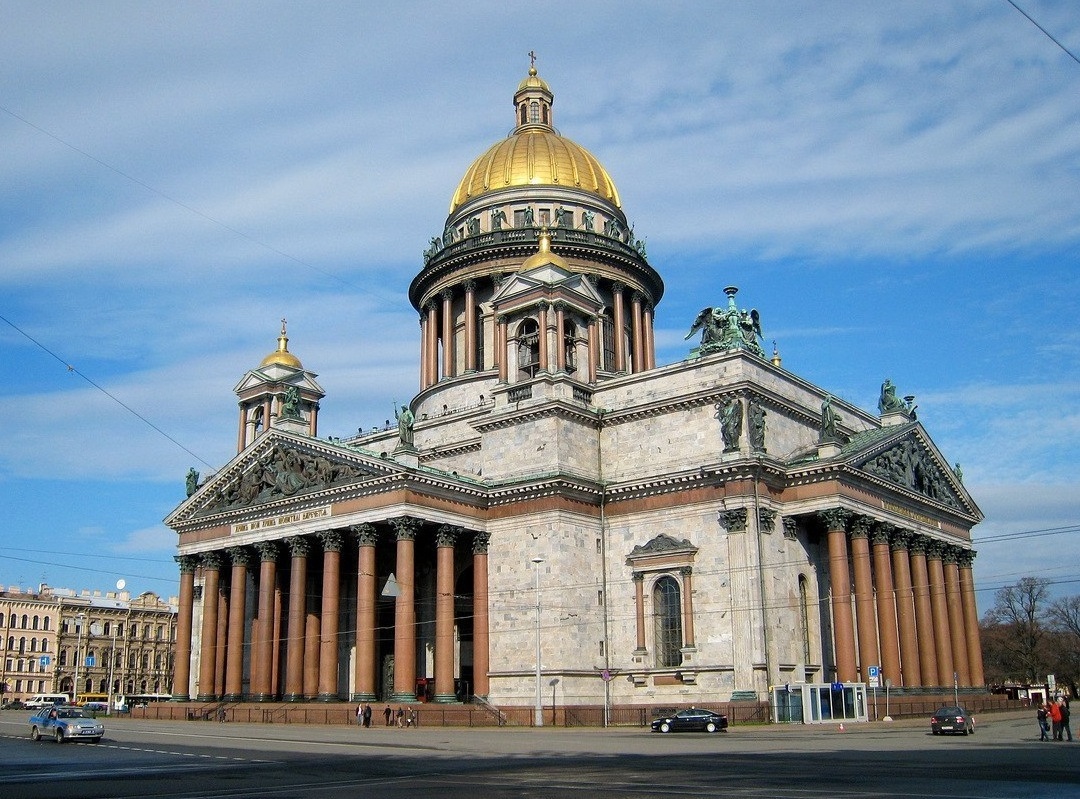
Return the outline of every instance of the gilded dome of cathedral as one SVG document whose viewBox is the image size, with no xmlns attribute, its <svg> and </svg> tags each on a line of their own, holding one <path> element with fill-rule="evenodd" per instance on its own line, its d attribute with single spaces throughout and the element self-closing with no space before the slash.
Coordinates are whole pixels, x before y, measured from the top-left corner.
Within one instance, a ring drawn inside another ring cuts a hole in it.
<svg viewBox="0 0 1080 799">
<path fill-rule="evenodd" d="M 613 180 L 597 158 L 582 146 L 560 135 L 553 126 L 551 108 L 554 97 L 547 84 L 532 66 L 527 77 L 521 81 L 514 97 L 516 127 L 508 137 L 496 143 L 474 161 L 465 174 L 454 193 L 450 205 L 451 213 L 467 201 L 488 193 L 516 187 L 550 186 L 581 190 L 592 193 L 621 208 L 620 198 Z"/>
</svg>

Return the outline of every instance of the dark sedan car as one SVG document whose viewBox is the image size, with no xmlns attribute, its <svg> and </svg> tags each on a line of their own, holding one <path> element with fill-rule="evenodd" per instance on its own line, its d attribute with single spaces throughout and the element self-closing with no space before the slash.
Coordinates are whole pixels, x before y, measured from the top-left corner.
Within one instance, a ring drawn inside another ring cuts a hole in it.
<svg viewBox="0 0 1080 799">
<path fill-rule="evenodd" d="M 659 732 L 702 731 L 710 733 L 726 730 L 728 725 L 727 716 L 707 710 L 692 708 L 653 720 L 651 726 L 652 732 Z"/>
<path fill-rule="evenodd" d="M 974 717 L 963 708 L 958 706 L 946 706 L 937 710 L 930 719 L 931 730 L 933 735 L 937 735 L 945 733 L 966 735 L 975 733 L 975 726 Z"/>
</svg>

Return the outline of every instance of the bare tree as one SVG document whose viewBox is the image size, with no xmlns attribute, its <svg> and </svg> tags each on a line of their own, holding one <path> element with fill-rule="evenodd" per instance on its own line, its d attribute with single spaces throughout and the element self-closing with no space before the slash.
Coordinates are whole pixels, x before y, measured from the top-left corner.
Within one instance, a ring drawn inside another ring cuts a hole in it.
<svg viewBox="0 0 1080 799">
<path fill-rule="evenodd" d="M 1058 599 L 1051 603 L 1046 612 L 1047 625 L 1052 632 L 1054 641 L 1051 647 L 1052 661 L 1054 672 L 1060 682 L 1068 685 L 1072 696 L 1076 696 L 1078 684 L 1080 680 L 1080 596 L 1073 596 Z"/>
<path fill-rule="evenodd" d="M 1003 634 L 994 638 L 1001 649 L 999 656 L 1003 670 L 1013 679 L 1035 683 L 1045 679 L 1048 664 L 1045 651 L 1046 633 L 1043 618 L 1046 612 L 1050 580 L 1024 576 L 1017 584 L 1000 589 L 995 596 L 995 606 L 984 616 L 984 625 L 996 629 Z"/>
</svg>

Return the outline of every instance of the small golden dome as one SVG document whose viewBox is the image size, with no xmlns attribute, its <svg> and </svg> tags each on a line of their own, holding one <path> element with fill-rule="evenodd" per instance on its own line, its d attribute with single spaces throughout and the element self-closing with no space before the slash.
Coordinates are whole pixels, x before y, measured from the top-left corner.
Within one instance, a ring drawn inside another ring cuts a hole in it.
<svg viewBox="0 0 1080 799">
<path fill-rule="evenodd" d="M 569 271 L 569 265 L 566 260 L 552 251 L 549 230 L 545 227 L 541 229 L 539 240 L 539 250 L 523 262 L 521 271 L 551 264 Z"/>
<path fill-rule="evenodd" d="M 288 338 L 286 334 L 286 320 L 282 318 L 282 325 L 280 334 L 278 338 L 278 348 L 263 359 L 259 368 L 275 364 L 286 366 L 298 369 L 303 369 L 302 365 L 299 359 L 293 354 L 288 351 Z"/>
<path fill-rule="evenodd" d="M 539 77 L 535 66 L 531 66 L 528 73 L 527 77 L 522 80 L 519 85 L 517 91 L 520 92 L 527 89 L 539 89 L 551 93 L 550 88 L 546 81 Z"/>
</svg>

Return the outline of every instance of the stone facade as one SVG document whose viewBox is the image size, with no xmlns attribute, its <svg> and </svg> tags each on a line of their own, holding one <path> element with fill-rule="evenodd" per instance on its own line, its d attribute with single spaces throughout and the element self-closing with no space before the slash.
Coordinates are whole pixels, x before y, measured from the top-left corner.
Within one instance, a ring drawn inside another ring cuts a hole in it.
<svg viewBox="0 0 1080 799">
<path fill-rule="evenodd" d="M 964 687 L 983 684 L 971 572 L 970 530 L 982 515 L 910 409 L 892 407 L 880 417 L 836 399 L 761 354 L 759 315 L 738 307 L 736 287 L 699 316 L 703 342 L 678 363 L 656 366 L 652 314 L 664 291 L 606 173 L 575 183 L 576 168 L 599 161 L 553 131 L 550 90 L 533 69 L 516 92 L 513 142 L 491 148 L 466 173 L 441 236 L 434 237 L 408 294 L 420 317 L 420 390 L 394 424 L 346 439 L 318 439 L 315 427 L 321 389 L 288 348 L 283 325 L 278 347 L 237 386 L 242 418 L 236 458 L 200 487 L 166 520 L 180 535 L 181 600 L 175 695 L 203 699 L 461 701 L 477 695 L 498 706 L 535 702 L 538 637 L 544 688 L 557 678 L 561 704 L 716 702 L 794 682 L 867 682 L 869 665 L 878 666 L 897 688 L 933 689 L 957 672 Z M 525 151 L 548 153 L 545 163 L 510 158 Z M 282 398 L 293 387 L 291 418 Z"/>
</svg>

